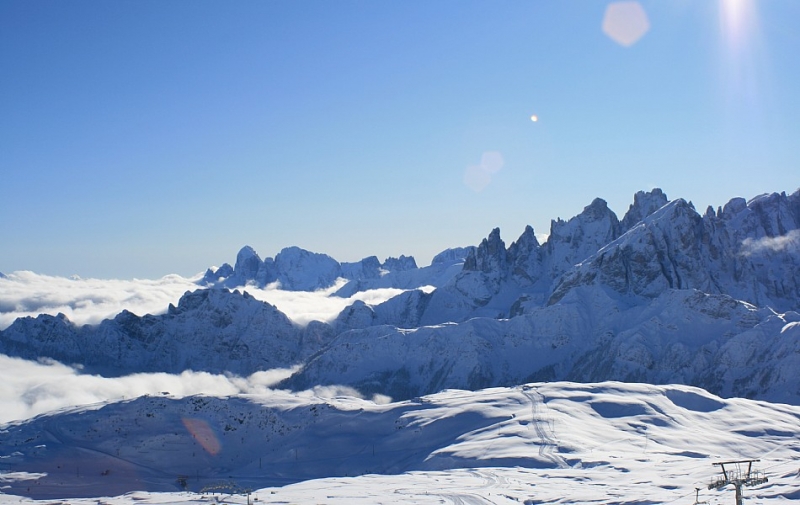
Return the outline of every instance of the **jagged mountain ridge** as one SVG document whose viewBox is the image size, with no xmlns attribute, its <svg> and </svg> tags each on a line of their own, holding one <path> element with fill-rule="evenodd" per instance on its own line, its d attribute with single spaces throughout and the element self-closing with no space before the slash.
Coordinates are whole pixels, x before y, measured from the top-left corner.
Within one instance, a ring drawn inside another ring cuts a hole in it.
<svg viewBox="0 0 800 505">
<path fill-rule="evenodd" d="M 461 247 L 448 249 L 435 256 L 430 266 L 419 268 L 412 256 L 389 257 L 382 264 L 376 256 L 367 257 L 357 262 L 339 262 L 325 254 L 311 252 L 298 247 L 288 247 L 281 250 L 274 258 L 268 257 L 262 260 L 252 247 L 244 246 L 238 253 L 234 268 L 227 263 L 218 268 L 209 268 L 200 281 L 201 285 L 233 288 L 254 285 L 260 287 L 275 284 L 282 289 L 292 291 L 312 291 L 331 287 L 338 279 L 347 279 L 347 283 L 337 291 L 336 295 L 345 297 L 359 291 L 381 288 L 411 289 L 429 285 L 437 287 L 444 284 L 460 270 L 467 255 L 475 247 Z"/>
<path fill-rule="evenodd" d="M 560 303 L 536 309 L 524 315 L 509 319 L 474 318 L 459 324 L 452 323 L 405 330 L 391 326 L 373 326 L 340 334 L 328 347 L 306 363 L 302 370 L 282 383 L 286 388 L 303 389 L 320 384 L 348 384 L 366 393 L 382 393 L 400 399 L 448 388 L 476 389 L 531 381 L 570 380 L 590 383 L 603 376 L 607 380 L 660 384 L 679 383 L 695 385 L 724 396 L 749 397 L 796 404 L 800 399 L 800 382 L 796 381 L 800 367 L 800 315 L 792 311 L 780 314 L 732 299 L 726 295 L 710 295 L 694 290 L 668 290 L 647 305 L 630 305 L 595 286 L 574 288 Z"/>
<path fill-rule="evenodd" d="M 639 193 L 621 222 L 602 199 L 595 199 L 582 213 L 568 221 L 552 221 L 548 241 L 540 245 L 530 227 L 507 249 L 497 228 L 469 254 L 461 272 L 428 296 L 408 292 L 373 308 L 372 323 L 409 327 L 464 321 L 473 317 L 503 318 L 516 316 L 542 306 L 555 303 L 574 287 L 599 281 L 614 288 L 621 296 L 640 296 L 642 304 L 669 289 L 695 289 L 714 294 L 727 294 L 759 306 L 769 306 L 777 310 L 800 310 L 800 190 L 788 196 L 784 193 L 758 196 L 749 203 L 737 197 L 716 212 L 710 209 L 701 217 L 691 204 L 681 199 L 669 202 L 660 189 Z"/>
<path fill-rule="evenodd" d="M 188 294 L 166 315 L 138 317 L 126 312 L 95 327 L 74 327 L 63 317 L 22 318 L 0 334 L 0 352 L 32 359 L 45 356 L 105 373 L 192 369 L 246 374 L 267 368 L 305 365 L 285 386 L 299 389 L 318 384 L 344 384 L 401 398 L 434 392 L 445 387 L 475 388 L 542 380 L 678 382 L 701 386 L 716 394 L 753 397 L 800 403 L 797 319 L 800 278 L 800 193 L 763 195 L 749 201 L 734 198 L 724 207 L 700 216 L 689 203 L 680 199 L 669 202 L 661 190 L 638 193 L 622 221 L 598 198 L 580 214 L 567 221 L 553 220 L 549 240 L 540 245 L 530 227 L 507 249 L 497 228 L 476 247 L 446 251 L 435 265 L 447 265 L 437 275 L 463 263 L 459 271 L 433 291 L 411 290 L 374 307 L 357 301 L 330 324 L 316 323 L 298 328 L 274 308 L 240 293 L 217 288 Z M 283 264 L 285 282 L 314 289 L 341 273 L 352 276 L 348 289 L 429 278 L 430 273 L 401 258 L 380 264 L 376 258 L 342 265 L 329 257 L 290 247 L 268 262 L 246 247 L 216 283 L 223 286 L 246 279 L 257 284 L 269 283 L 268 269 Z"/>
<path fill-rule="evenodd" d="M 611 287 L 621 294 L 630 294 L 652 298 L 669 288 L 696 289 L 709 293 L 726 294 L 759 306 L 768 306 L 780 311 L 800 309 L 800 260 L 798 247 L 800 224 L 800 191 L 790 196 L 783 194 L 762 195 L 747 203 L 742 199 L 734 199 L 716 213 L 710 207 L 702 217 L 694 209 L 692 205 L 681 199 L 675 200 L 644 219 L 628 232 L 570 271 L 554 290 L 550 303 L 554 303 L 576 285 L 598 283 Z"/>
</svg>

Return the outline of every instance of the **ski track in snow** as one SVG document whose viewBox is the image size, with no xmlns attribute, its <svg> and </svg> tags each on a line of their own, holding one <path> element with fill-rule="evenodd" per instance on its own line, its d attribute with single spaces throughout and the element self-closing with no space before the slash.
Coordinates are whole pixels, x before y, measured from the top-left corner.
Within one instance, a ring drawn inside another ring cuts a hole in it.
<svg viewBox="0 0 800 505">
<path fill-rule="evenodd" d="M 525 386 L 523 389 L 524 395 L 531 401 L 531 420 L 528 428 L 535 430 L 538 439 L 539 447 L 539 456 L 545 459 L 550 459 L 560 467 L 567 467 L 566 463 L 556 455 L 557 447 L 557 443 L 554 432 L 548 419 L 541 413 L 547 409 L 542 396 L 534 387 Z"/>
</svg>

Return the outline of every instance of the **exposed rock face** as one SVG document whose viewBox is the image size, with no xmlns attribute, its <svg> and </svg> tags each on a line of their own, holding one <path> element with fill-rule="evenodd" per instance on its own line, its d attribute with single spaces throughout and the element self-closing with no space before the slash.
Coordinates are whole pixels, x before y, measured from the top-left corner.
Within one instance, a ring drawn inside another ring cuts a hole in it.
<svg viewBox="0 0 800 505">
<path fill-rule="evenodd" d="M 549 303 L 556 303 L 571 289 L 580 285 L 604 285 L 621 294 L 653 298 L 670 289 L 694 289 L 713 294 L 728 294 L 738 299 L 780 311 L 800 310 L 800 224 L 797 211 L 800 192 L 789 196 L 782 194 L 763 195 L 752 200 L 749 204 L 742 199 L 733 199 L 717 213 L 710 209 L 701 217 L 690 204 L 681 199 L 671 202 L 633 227 L 624 235 L 567 273 L 554 290 Z"/>
<path fill-rule="evenodd" d="M 203 285 L 211 285 L 223 282 L 234 274 L 234 269 L 227 263 L 225 263 L 218 268 L 208 268 L 200 282 Z"/>
<path fill-rule="evenodd" d="M 254 280 L 262 264 L 262 260 L 255 251 L 249 246 L 245 246 L 239 251 L 234 268 L 234 273 L 236 277 L 245 281 Z"/>
<path fill-rule="evenodd" d="M 362 261 L 351 263 L 341 263 L 341 275 L 346 278 L 356 280 L 371 279 L 375 279 L 380 277 L 382 273 L 382 265 L 376 256 L 371 256 L 360 260 Z"/>
<path fill-rule="evenodd" d="M 389 257 L 387 258 L 382 266 L 385 270 L 390 271 L 398 272 L 416 269 L 418 268 L 414 258 L 410 256 L 401 255 L 399 258 Z"/>
<path fill-rule="evenodd" d="M 330 286 L 342 275 L 342 269 L 338 262 L 329 256 L 324 254 L 310 252 L 298 247 L 289 247 L 283 249 L 275 258 L 275 267 L 278 273 L 277 279 L 286 290 L 309 291 Z"/>
<path fill-rule="evenodd" d="M 668 203 L 668 198 L 660 188 L 656 188 L 649 192 L 638 191 L 634 196 L 634 203 L 631 205 L 620 223 L 621 231 L 626 231 Z"/>
<path fill-rule="evenodd" d="M 617 238 L 620 233 L 620 226 L 617 217 L 608 207 L 604 200 L 597 198 L 578 215 L 566 222 L 559 220 L 551 222 L 550 234 L 545 245 L 549 278 L 554 279 L 596 252 L 602 247 Z"/>
</svg>

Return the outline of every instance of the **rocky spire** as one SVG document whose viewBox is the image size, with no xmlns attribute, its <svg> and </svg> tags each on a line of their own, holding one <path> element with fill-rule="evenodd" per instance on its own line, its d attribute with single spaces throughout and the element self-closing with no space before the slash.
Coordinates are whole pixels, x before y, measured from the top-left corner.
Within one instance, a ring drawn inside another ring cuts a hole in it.
<svg viewBox="0 0 800 505">
<path fill-rule="evenodd" d="M 634 196 L 634 201 L 631 205 L 620 223 L 621 229 L 623 233 L 654 212 L 668 203 L 668 198 L 660 188 L 655 188 L 649 192 L 639 191 Z"/>
</svg>

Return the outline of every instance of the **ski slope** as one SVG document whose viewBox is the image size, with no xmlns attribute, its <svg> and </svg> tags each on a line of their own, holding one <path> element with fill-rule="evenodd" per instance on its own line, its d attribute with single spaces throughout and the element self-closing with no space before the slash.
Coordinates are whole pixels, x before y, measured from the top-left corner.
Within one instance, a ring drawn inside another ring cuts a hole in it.
<svg viewBox="0 0 800 505">
<path fill-rule="evenodd" d="M 312 398 L 284 392 L 221 398 L 153 396 L 63 410 L 0 426 L 0 504 L 64 501 L 71 504 L 194 503 L 247 503 L 247 499 L 268 503 L 694 503 L 696 487 L 703 502 L 728 503 L 734 499 L 731 487 L 710 491 L 706 487 L 718 472 L 715 462 L 754 458 L 770 482 L 744 492 L 746 503 L 787 503 L 800 499 L 800 407 L 733 398 L 726 400 L 689 386 L 659 386 L 610 382 L 593 384 L 559 382 L 475 391 L 449 390 L 408 401 L 382 405 L 352 397 Z"/>
</svg>

